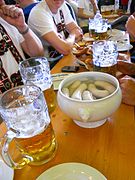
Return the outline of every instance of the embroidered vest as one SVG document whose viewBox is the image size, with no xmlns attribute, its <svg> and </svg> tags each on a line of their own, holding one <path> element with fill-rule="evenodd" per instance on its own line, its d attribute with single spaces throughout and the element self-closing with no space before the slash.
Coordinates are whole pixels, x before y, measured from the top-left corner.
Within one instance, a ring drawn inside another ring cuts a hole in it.
<svg viewBox="0 0 135 180">
<path fill-rule="evenodd" d="M 1 58 L 0 59 L 0 93 L 2 93 L 11 88 L 19 85 L 23 84 L 22 81 L 21 76 L 18 70 L 17 72 L 12 74 L 9 78 L 5 70 L 4 70 Z M 0 40 L 0 56 L 4 55 L 9 49 L 10 51 L 18 64 L 23 60 L 20 54 L 15 46 L 12 41 L 12 40 L 3 26 L 0 23 L 0 32 L 2 36 L 2 40 Z"/>
</svg>

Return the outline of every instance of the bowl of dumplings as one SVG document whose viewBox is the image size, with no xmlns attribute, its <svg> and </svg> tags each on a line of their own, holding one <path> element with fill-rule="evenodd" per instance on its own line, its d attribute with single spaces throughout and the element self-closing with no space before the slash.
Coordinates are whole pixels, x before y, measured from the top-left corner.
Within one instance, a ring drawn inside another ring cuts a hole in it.
<svg viewBox="0 0 135 180">
<path fill-rule="evenodd" d="M 104 124 L 111 115 L 117 110 L 121 103 L 122 97 L 122 95 L 118 80 L 113 76 L 109 74 L 100 72 L 96 72 L 92 71 L 90 72 L 86 72 L 76 73 L 71 75 L 67 77 L 60 83 L 57 95 L 57 98 L 58 104 L 61 110 L 67 115 L 79 126 L 85 128 L 95 128 L 100 126 Z"/>
</svg>

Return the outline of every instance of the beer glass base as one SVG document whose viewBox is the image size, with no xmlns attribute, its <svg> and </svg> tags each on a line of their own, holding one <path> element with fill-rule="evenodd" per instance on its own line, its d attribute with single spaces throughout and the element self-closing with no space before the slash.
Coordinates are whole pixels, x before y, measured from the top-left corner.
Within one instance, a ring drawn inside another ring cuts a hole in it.
<svg viewBox="0 0 135 180">
<path fill-rule="evenodd" d="M 95 121 L 91 122 L 82 122 L 75 120 L 72 121 L 76 122 L 74 123 L 81 127 L 86 128 L 95 128 L 100 126 L 104 124 L 107 120 L 107 118 L 99 121 L 97 121 L 93 122 Z"/>
</svg>

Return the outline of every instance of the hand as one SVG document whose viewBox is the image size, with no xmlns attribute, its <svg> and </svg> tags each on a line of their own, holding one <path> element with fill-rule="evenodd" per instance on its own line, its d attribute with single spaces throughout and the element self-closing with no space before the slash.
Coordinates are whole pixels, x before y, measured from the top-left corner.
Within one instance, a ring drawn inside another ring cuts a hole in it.
<svg viewBox="0 0 135 180">
<path fill-rule="evenodd" d="M 126 104 L 135 106 L 135 79 L 128 76 L 126 76 L 124 77 L 119 80 L 121 89 L 122 91 L 122 102 Z"/>
<path fill-rule="evenodd" d="M 5 1 L 4 0 L 0 0 L 0 6 L 4 5 L 5 3 Z"/>
<path fill-rule="evenodd" d="M 126 26 L 126 28 L 131 37 L 134 37 L 135 39 L 135 19 L 134 15 L 131 15 L 128 19 L 125 26 Z"/>
<path fill-rule="evenodd" d="M 0 15 L 5 21 L 14 26 L 21 32 L 24 32 L 22 31 L 26 30 L 26 26 L 27 26 L 25 22 L 25 20 L 22 9 L 14 6 L 15 5 L 1 5 L 0 8 Z"/>
<path fill-rule="evenodd" d="M 118 60 L 117 63 L 117 67 L 118 71 L 119 71 L 126 75 L 135 75 L 135 64 L 127 61 Z"/>
<path fill-rule="evenodd" d="M 83 33 L 81 29 L 79 28 L 74 28 L 71 32 L 71 34 L 75 35 L 75 40 L 76 42 L 81 41 L 83 37 Z"/>
</svg>

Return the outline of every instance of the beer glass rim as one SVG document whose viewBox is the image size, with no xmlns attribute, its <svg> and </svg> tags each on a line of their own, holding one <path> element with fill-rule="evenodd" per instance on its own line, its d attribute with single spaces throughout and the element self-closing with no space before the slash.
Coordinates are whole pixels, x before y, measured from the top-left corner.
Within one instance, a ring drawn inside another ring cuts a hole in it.
<svg viewBox="0 0 135 180">
<path fill-rule="evenodd" d="M 42 91 L 41 88 L 35 85 L 19 85 L 21 86 L 17 86 L 10 89 L 4 92 L 0 97 L 0 108 L 5 109 L 9 109 L 7 108 L 6 107 L 2 105 L 2 99 L 12 91 L 14 91 L 18 89 L 22 89 L 32 87 L 36 88 L 37 91 L 38 89 L 38 96 L 37 94 L 36 98 L 32 98 L 34 99 L 30 102 L 32 103 L 36 100 L 35 99 L 39 99 L 37 98 L 41 95 Z M 24 106 L 26 106 L 25 104 Z"/>
<path fill-rule="evenodd" d="M 93 50 L 95 49 L 96 51 L 96 47 L 99 45 L 103 45 L 103 47 L 106 43 L 110 43 L 108 44 L 112 43 L 110 44 L 112 45 L 116 48 L 114 52 L 110 53 L 113 54 L 119 53 L 118 52 L 118 50 L 116 41 L 110 40 L 97 40 L 95 41 L 94 41 L 92 46 Z"/>
<path fill-rule="evenodd" d="M 40 61 L 38 60 L 46 61 L 47 59 L 48 58 L 44 57 L 38 56 L 40 57 L 31 57 L 24 60 L 19 63 L 19 68 L 23 67 L 21 66 L 28 67 L 33 67 L 40 66 L 42 64 L 30 66 L 25 66 L 25 63 L 30 62 L 28 61 L 33 60 Z"/>
<path fill-rule="evenodd" d="M 115 46 L 116 42 L 112 40 L 95 40 L 93 43 L 93 45 L 101 42 L 112 42 Z"/>
</svg>

